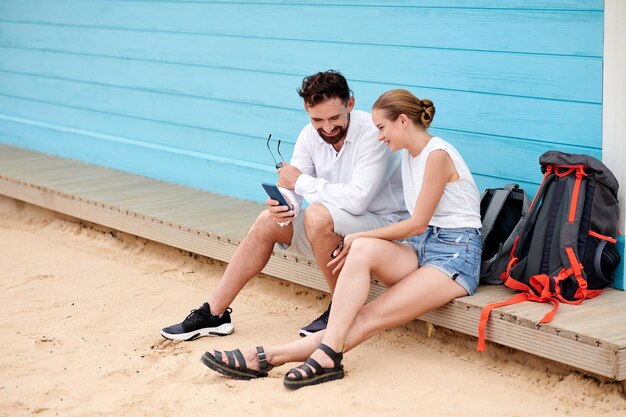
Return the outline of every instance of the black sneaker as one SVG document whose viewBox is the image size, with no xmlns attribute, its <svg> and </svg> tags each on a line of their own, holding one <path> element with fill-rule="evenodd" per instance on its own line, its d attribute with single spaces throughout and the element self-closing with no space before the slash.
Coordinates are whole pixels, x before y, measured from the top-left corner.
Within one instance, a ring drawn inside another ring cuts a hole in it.
<svg viewBox="0 0 626 417">
<path fill-rule="evenodd" d="M 332 303 L 331 302 L 325 312 L 323 312 L 320 316 L 307 326 L 300 329 L 299 335 L 303 337 L 308 336 L 312 334 L 326 329 L 328 323 L 329 315 Z"/>
<path fill-rule="evenodd" d="M 182 323 L 172 325 L 161 330 L 161 334 L 165 339 L 190 341 L 203 336 L 225 336 L 233 333 L 234 327 L 231 323 L 231 319 L 230 314 L 233 310 L 228 307 L 221 317 L 212 314 L 208 303 L 204 303 L 199 309 L 193 309 Z"/>
</svg>

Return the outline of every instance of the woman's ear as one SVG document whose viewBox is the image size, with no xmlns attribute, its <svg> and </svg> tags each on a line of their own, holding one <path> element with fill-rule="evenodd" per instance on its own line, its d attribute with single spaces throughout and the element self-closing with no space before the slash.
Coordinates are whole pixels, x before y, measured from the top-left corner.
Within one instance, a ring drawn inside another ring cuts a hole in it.
<svg viewBox="0 0 626 417">
<path fill-rule="evenodd" d="M 409 123 L 409 119 L 407 115 L 405 114 L 400 114 L 399 117 L 398 117 L 402 126 L 403 127 L 407 127 Z"/>
</svg>

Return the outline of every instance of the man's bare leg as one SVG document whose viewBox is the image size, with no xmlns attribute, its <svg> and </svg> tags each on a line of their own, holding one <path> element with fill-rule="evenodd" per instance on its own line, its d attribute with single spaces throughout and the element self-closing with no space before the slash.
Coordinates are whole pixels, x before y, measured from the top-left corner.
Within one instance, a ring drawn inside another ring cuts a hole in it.
<svg viewBox="0 0 626 417">
<path fill-rule="evenodd" d="M 227 309 L 230 304 L 245 285 L 264 268 L 270 257 L 274 246 L 276 242 L 291 244 L 293 229 L 291 224 L 281 228 L 276 222 L 276 218 L 266 209 L 258 217 L 237 249 L 216 289 L 211 296 L 208 303 L 204 303 L 200 308 L 194 310 L 181 322 L 161 329 L 161 335 L 167 339 L 188 341 L 204 336 L 224 336 L 230 334 L 235 330 L 231 322 L 230 313 Z"/>
<path fill-rule="evenodd" d="M 241 243 L 237 248 L 225 271 L 217 287 L 208 300 L 213 314 L 220 315 L 225 311 L 245 285 L 265 267 L 272 253 L 275 243 L 282 243 L 290 245 L 293 233 L 292 223 L 282 228 L 275 220 L 266 209 L 257 218 Z"/>
<path fill-rule="evenodd" d="M 325 278 L 332 296 L 337 282 L 337 275 L 332 274 L 332 268 L 326 267 L 331 258 L 331 253 L 337 246 L 343 237 L 334 232 L 334 225 L 332 217 L 327 208 L 321 204 L 313 204 L 305 210 L 304 225 L 308 240 L 311 244 L 318 266 Z"/>
</svg>

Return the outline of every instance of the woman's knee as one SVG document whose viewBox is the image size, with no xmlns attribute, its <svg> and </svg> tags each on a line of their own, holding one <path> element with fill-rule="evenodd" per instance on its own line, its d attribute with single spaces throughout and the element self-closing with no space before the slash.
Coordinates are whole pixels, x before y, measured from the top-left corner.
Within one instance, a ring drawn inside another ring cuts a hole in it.
<svg viewBox="0 0 626 417">
<path fill-rule="evenodd" d="M 376 254 L 377 256 L 376 243 L 377 239 L 363 237 L 355 240 L 352 244 L 346 262 L 357 262 L 361 264 L 372 265 L 376 262 Z"/>
</svg>

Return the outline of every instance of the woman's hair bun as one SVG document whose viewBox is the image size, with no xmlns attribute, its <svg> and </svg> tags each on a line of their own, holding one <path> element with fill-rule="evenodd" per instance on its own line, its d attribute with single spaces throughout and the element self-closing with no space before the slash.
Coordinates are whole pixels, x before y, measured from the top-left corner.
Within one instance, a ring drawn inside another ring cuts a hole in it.
<svg viewBox="0 0 626 417">
<path fill-rule="evenodd" d="M 421 121 L 425 128 L 428 128 L 434 117 L 435 113 L 435 109 L 434 105 L 432 101 L 427 99 L 420 100 L 420 104 L 423 110 L 420 117 Z"/>
</svg>

